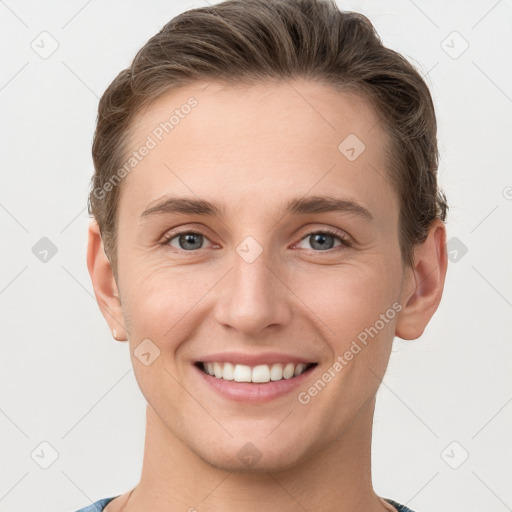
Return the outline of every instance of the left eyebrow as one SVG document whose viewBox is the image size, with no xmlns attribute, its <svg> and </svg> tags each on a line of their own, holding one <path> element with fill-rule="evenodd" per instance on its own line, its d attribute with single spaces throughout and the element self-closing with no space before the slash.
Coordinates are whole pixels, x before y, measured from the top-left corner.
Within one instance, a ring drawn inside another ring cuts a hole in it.
<svg viewBox="0 0 512 512">
<path fill-rule="evenodd" d="M 322 213 L 336 211 L 349 213 L 369 221 L 375 220 L 368 209 L 349 198 L 338 198 L 330 196 L 308 196 L 291 200 L 287 205 L 283 214 L 299 214 Z"/>
<path fill-rule="evenodd" d="M 283 216 L 290 214 L 298 215 L 302 214 L 323 213 L 337 211 L 355 215 L 369 221 L 375 220 L 368 209 L 349 198 L 340 198 L 329 196 L 309 196 L 293 199 L 286 204 L 283 212 Z M 200 199 L 194 198 L 169 196 L 165 196 L 152 203 L 140 216 L 141 219 L 148 216 L 160 214 L 168 214 L 173 213 L 217 217 L 222 218 L 225 211 L 223 207 L 215 203 Z"/>
</svg>

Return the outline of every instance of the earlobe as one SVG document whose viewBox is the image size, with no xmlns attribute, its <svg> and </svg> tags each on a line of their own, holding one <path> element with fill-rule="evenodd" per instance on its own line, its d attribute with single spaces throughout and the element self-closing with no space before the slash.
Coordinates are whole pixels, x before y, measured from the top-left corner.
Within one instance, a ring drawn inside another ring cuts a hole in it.
<svg viewBox="0 0 512 512">
<path fill-rule="evenodd" d="M 105 253 L 98 224 L 96 220 L 92 220 L 89 226 L 88 231 L 87 264 L 97 302 L 102 313 L 109 326 L 114 338 L 119 341 L 126 341 L 127 338 L 119 295 L 110 263 Z"/>
<path fill-rule="evenodd" d="M 405 340 L 412 340 L 420 337 L 439 305 L 442 296 L 447 268 L 446 235 L 446 229 L 444 223 L 437 218 L 431 225 L 427 239 L 415 248 L 415 259 L 414 268 L 406 270 L 409 274 L 401 298 L 401 302 L 404 306 L 397 320 L 395 331 L 395 335 Z"/>
</svg>

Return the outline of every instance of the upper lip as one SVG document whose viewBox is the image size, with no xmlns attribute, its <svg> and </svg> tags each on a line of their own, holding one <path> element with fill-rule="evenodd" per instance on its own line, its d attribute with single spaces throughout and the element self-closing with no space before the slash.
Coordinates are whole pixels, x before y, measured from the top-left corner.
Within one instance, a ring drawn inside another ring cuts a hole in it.
<svg viewBox="0 0 512 512">
<path fill-rule="evenodd" d="M 276 352 L 270 352 L 254 354 L 235 352 L 225 352 L 221 353 L 208 354 L 195 362 L 202 362 L 209 363 L 217 362 L 221 363 L 228 362 L 235 365 L 240 364 L 251 366 L 266 364 L 282 363 L 283 364 L 292 363 L 297 364 L 302 363 L 306 364 L 315 362 L 314 360 L 298 357 L 294 355 L 290 355 Z"/>
</svg>

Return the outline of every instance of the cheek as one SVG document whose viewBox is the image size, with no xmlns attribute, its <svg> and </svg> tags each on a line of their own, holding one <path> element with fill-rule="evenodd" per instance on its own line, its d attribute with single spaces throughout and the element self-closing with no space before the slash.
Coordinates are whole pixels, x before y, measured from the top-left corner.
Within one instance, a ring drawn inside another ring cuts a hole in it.
<svg viewBox="0 0 512 512">
<path fill-rule="evenodd" d="M 169 354 L 173 353 L 175 348 L 182 342 L 184 337 L 188 335 L 194 313 L 201 309 L 200 301 L 214 286 L 218 278 L 211 272 L 198 272 L 194 265 L 171 268 L 168 264 L 155 264 L 147 263 L 143 265 L 133 265 L 131 271 L 125 275 L 128 290 L 123 311 L 130 324 L 129 334 L 134 345 L 143 339 L 149 338 Z"/>
<path fill-rule="evenodd" d="M 177 405 L 182 391 L 177 382 L 181 379 L 175 364 L 175 355 L 179 346 L 190 334 L 191 317 L 190 312 L 204 292 L 189 284 L 193 276 L 192 271 L 174 269 L 161 265 L 152 265 L 147 259 L 145 264 L 132 265 L 129 272 L 125 273 L 126 298 L 123 308 L 125 323 L 129 323 L 128 335 L 132 362 L 134 373 L 140 389 L 147 401 L 155 411 L 159 411 L 159 404 L 166 403 Z M 150 363 L 141 355 L 145 352 L 150 354 Z"/>
<path fill-rule="evenodd" d="M 309 272 L 307 278 L 296 278 L 294 291 L 308 309 L 312 311 L 317 320 L 317 324 L 331 345 L 332 350 L 338 354 L 345 351 L 348 344 L 366 329 L 374 325 L 392 306 L 398 295 L 398 291 L 393 272 L 381 272 L 374 262 L 370 265 L 353 265 L 349 264 L 327 270 L 321 267 L 313 272 Z M 390 317 L 383 327 L 379 321 L 379 325 L 382 336 L 387 336 L 392 326 L 393 310 L 391 310 Z"/>
<path fill-rule="evenodd" d="M 385 273 L 375 271 L 378 266 L 374 264 L 367 267 L 347 266 L 336 270 L 328 279 L 323 280 L 319 273 L 315 282 L 319 286 L 309 289 L 308 305 L 322 321 L 316 323 L 322 331 L 330 352 L 330 359 L 324 367 L 324 373 L 318 377 L 329 384 L 313 383 L 313 388 L 302 390 L 309 394 L 320 412 L 322 424 L 333 426 L 329 434 L 337 435 L 336 426 L 342 425 L 347 418 L 351 418 L 366 403 L 376 394 L 388 363 L 397 315 L 396 307 L 397 285 L 393 272 Z M 332 407 L 332 404 L 343 404 L 343 407 Z"/>
</svg>

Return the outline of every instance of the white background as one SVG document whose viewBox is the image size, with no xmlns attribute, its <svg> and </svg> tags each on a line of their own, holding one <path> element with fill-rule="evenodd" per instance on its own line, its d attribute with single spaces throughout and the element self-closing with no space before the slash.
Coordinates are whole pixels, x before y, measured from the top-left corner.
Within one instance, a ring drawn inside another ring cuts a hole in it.
<svg viewBox="0 0 512 512">
<path fill-rule="evenodd" d="M 98 100 L 115 75 L 129 64 L 138 49 L 177 13 L 207 3 L 179 1 L 0 1 L 1 82 L 0 221 L 1 226 L 0 291 L 2 330 L 0 437 L 2 441 L 0 511 L 62 512 L 75 510 L 101 498 L 124 493 L 137 483 L 141 471 L 146 404 L 134 379 L 126 343 L 114 342 L 96 304 L 85 262 L 88 188 L 93 169 L 90 151 Z M 402 53 L 425 75 L 437 108 L 441 157 L 440 182 L 449 199 L 448 241 L 456 237 L 469 251 L 450 263 L 444 295 L 439 309 L 420 340 L 406 342 L 396 339 L 390 365 L 378 395 L 373 447 L 373 476 L 376 493 L 408 505 L 417 512 L 471 512 L 512 510 L 512 451 L 511 318 L 512 176 L 510 164 L 512 97 L 511 59 L 512 51 L 512 2 L 508 0 L 463 1 L 390 0 L 337 2 L 341 9 L 364 12 L 373 22 L 386 45 Z M 44 60 L 30 46 L 46 30 L 58 43 L 58 50 Z M 43 264 L 31 250 L 42 237 L 49 237 L 59 252 Z M 31 456 L 31 452 L 51 454 L 44 441 L 58 451 L 58 459 L 47 469 L 42 469 Z M 467 452 L 470 457 L 456 470 L 448 465 L 456 465 Z M 463 47 L 463 38 L 470 47 L 454 59 Z"/>
</svg>

